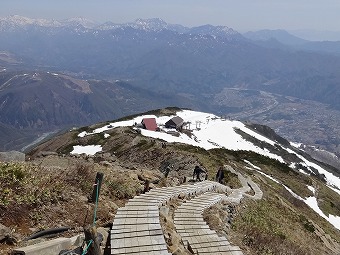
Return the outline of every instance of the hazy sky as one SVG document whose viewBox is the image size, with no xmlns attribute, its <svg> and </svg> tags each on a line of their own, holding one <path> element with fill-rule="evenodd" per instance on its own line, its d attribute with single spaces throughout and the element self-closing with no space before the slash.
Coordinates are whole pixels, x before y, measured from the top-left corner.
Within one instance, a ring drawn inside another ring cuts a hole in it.
<svg viewBox="0 0 340 255">
<path fill-rule="evenodd" d="M 340 0 L 221 0 L 0 0 L 0 17 L 16 14 L 33 18 L 47 18 L 62 19 L 80 16 L 101 22 L 108 21 L 112 21 L 118 23 L 132 21 L 138 18 L 151 18 L 158 17 L 163 19 L 169 23 L 176 23 L 188 26 L 193 26 L 206 24 L 221 25 L 225 25 L 242 32 L 249 30 L 267 29 L 285 29 L 289 30 L 298 29 L 328 30 L 333 31 L 340 31 Z"/>
</svg>

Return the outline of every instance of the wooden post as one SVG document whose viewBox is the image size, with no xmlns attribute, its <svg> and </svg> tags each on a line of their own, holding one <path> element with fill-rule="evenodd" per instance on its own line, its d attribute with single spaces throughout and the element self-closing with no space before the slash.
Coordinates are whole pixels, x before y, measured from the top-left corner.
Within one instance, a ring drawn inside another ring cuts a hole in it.
<svg viewBox="0 0 340 255">
<path fill-rule="evenodd" d="M 96 227 L 89 225 L 84 229 L 85 237 L 85 239 L 87 246 L 92 239 L 92 242 L 89 247 L 86 254 L 91 255 L 102 255 L 101 249 L 100 246 L 100 242 L 99 237 L 97 232 Z"/>
<path fill-rule="evenodd" d="M 89 201 L 89 202 L 93 203 L 97 202 L 96 201 L 97 196 L 99 197 L 99 194 L 101 186 L 103 180 L 104 174 L 100 172 L 97 172 L 95 180 L 95 185 L 93 186 L 93 190 L 92 195 Z M 97 190 L 98 190 L 98 194 L 97 194 Z M 98 184 L 98 188 L 97 186 Z"/>
</svg>

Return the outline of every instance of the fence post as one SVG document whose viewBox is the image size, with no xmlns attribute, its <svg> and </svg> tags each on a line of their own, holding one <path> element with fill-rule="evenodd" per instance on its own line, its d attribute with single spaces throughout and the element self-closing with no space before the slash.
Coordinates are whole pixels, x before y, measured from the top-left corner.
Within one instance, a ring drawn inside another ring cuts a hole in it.
<svg viewBox="0 0 340 255">
<path fill-rule="evenodd" d="M 104 175 L 104 173 L 98 172 L 97 172 L 95 180 L 95 185 L 93 186 L 93 190 L 91 198 L 89 200 L 90 203 L 92 203 L 96 202 L 96 200 L 99 196 L 99 194 L 103 179 Z M 97 193 L 98 190 L 98 195 Z M 98 184 L 98 188 L 97 186 Z"/>
<path fill-rule="evenodd" d="M 85 239 L 86 243 L 89 243 L 89 246 L 87 252 L 88 255 L 102 255 L 101 249 L 100 246 L 100 242 L 98 234 L 96 228 L 93 226 L 87 226 L 84 230 L 85 235 Z"/>
</svg>

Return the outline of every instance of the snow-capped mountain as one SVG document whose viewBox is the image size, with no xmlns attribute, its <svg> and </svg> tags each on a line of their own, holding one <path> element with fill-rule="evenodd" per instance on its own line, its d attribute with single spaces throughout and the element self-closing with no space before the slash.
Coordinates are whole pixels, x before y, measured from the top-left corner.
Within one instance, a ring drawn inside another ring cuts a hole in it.
<svg viewBox="0 0 340 255">
<path fill-rule="evenodd" d="M 0 18 L 0 29 L 4 31 L 23 28 L 32 27 L 34 26 L 44 28 L 51 28 L 70 27 L 70 28 L 78 26 L 82 26 L 85 28 L 94 28 L 99 25 L 91 20 L 81 17 L 77 17 L 63 20 L 45 19 L 35 19 L 24 17 L 17 15 L 12 15 L 4 18 Z"/>
<path fill-rule="evenodd" d="M 127 25 L 133 27 L 133 28 L 148 31 L 159 31 L 165 29 L 169 29 L 170 26 L 163 20 L 158 18 L 155 18 L 151 19 L 140 19 L 134 20 L 136 21 L 132 23 L 128 23 Z"/>
<path fill-rule="evenodd" d="M 96 29 L 101 30 L 113 30 L 121 28 L 132 28 L 137 30 L 141 30 L 151 32 L 158 32 L 162 30 L 169 30 L 174 31 L 179 33 L 183 33 L 189 31 L 189 28 L 185 27 L 181 25 L 173 24 L 169 24 L 167 23 L 163 20 L 159 18 L 154 18 L 150 19 L 138 19 L 133 22 L 132 22 L 121 24 L 111 22 L 107 22 L 103 24 L 97 26 Z"/>
<path fill-rule="evenodd" d="M 0 18 L 0 29 L 4 31 L 13 29 L 24 28 L 30 26 L 34 26 L 52 28 L 61 28 L 59 27 L 74 28 L 81 25 L 84 28 L 96 31 L 107 30 L 114 30 L 124 28 L 131 28 L 148 32 L 158 32 L 164 30 L 173 31 L 179 33 L 197 34 L 204 35 L 209 35 L 227 37 L 238 37 L 240 40 L 242 37 L 239 33 L 232 29 L 224 26 L 216 26 L 208 25 L 190 28 L 177 24 L 170 24 L 159 18 L 143 19 L 138 19 L 133 22 L 119 24 L 111 22 L 106 22 L 102 24 L 98 24 L 97 22 L 81 17 L 77 17 L 64 20 L 33 19 L 16 15 L 12 15 L 4 18 Z"/>
<path fill-rule="evenodd" d="M 99 25 L 98 24 L 98 23 L 94 21 L 81 17 L 76 17 L 72 18 L 60 21 L 61 24 L 65 26 L 75 26 L 80 25 L 84 27 L 85 28 L 93 29 L 94 28 Z"/>
<path fill-rule="evenodd" d="M 241 40 L 242 36 L 239 33 L 231 28 L 224 26 L 219 26 L 205 25 L 203 26 L 195 27 L 189 30 L 189 33 L 205 35 L 210 35 L 216 37 L 239 37 Z"/>
<path fill-rule="evenodd" d="M 33 19 L 16 15 L 12 15 L 4 18 L 0 18 L 0 24 L 15 27 L 23 26 L 34 25 L 46 27 L 57 27 L 62 26 L 62 23 L 59 21 L 52 19 L 51 20 L 47 19 Z"/>
<path fill-rule="evenodd" d="M 12 15 L 4 18 L 0 18 L 0 31 L 12 31 L 18 29 L 23 29 L 29 26 L 33 26 L 51 28 L 56 28 L 62 26 L 62 23 L 56 20 L 38 19 L 33 19 L 16 15 Z"/>
</svg>

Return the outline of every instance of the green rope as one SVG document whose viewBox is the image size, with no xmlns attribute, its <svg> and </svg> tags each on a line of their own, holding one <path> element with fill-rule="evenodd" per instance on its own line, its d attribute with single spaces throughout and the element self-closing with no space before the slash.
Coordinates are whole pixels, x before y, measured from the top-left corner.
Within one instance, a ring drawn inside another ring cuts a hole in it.
<svg viewBox="0 0 340 255">
<path fill-rule="evenodd" d="M 98 205 L 99 189 L 99 179 L 96 179 L 96 184 L 94 185 L 98 186 L 96 188 L 96 198 L 94 211 L 93 226 L 95 226 L 96 222 L 96 218 Z M 93 240 L 90 240 L 88 244 L 84 250 L 82 254 L 83 255 L 85 255 L 87 252 L 89 248 L 93 242 Z"/>
<path fill-rule="evenodd" d="M 95 226 L 96 222 L 96 218 L 98 205 L 98 201 L 99 193 L 98 195 L 99 191 L 99 179 L 96 179 L 96 186 L 97 184 L 96 191 L 96 199 L 95 204 L 94 215 L 93 222 L 93 226 Z"/>
<path fill-rule="evenodd" d="M 87 252 L 89 248 L 93 241 L 94 240 L 90 240 L 89 244 L 87 246 L 84 250 L 82 254 L 83 255 L 85 255 Z"/>
</svg>

